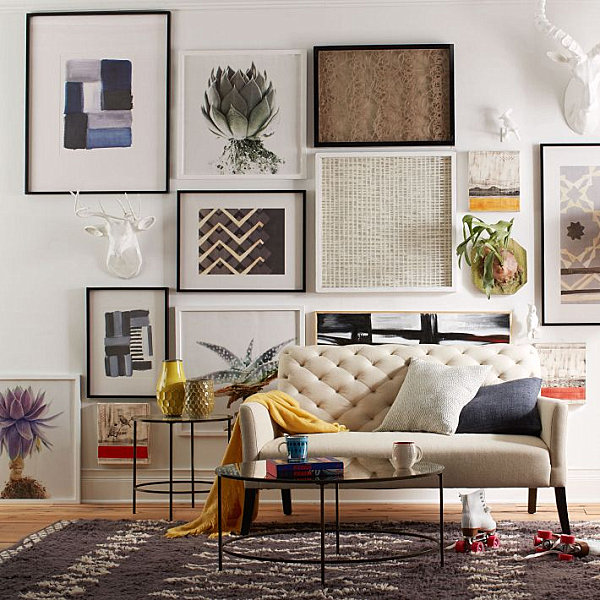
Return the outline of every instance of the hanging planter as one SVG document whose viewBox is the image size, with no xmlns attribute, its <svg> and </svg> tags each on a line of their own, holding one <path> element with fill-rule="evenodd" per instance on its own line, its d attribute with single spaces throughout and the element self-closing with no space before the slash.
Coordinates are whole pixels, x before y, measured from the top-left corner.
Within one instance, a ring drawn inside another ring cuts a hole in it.
<svg viewBox="0 0 600 600">
<path fill-rule="evenodd" d="M 473 282 L 475 286 L 489 297 L 493 294 L 510 295 L 516 293 L 527 281 L 527 255 L 525 249 L 510 237 L 514 219 L 507 221 L 500 221 L 494 224 L 488 224 L 475 216 L 467 214 L 462 218 L 463 230 L 463 241 L 456 248 L 460 267 L 462 259 L 471 267 Z"/>
</svg>

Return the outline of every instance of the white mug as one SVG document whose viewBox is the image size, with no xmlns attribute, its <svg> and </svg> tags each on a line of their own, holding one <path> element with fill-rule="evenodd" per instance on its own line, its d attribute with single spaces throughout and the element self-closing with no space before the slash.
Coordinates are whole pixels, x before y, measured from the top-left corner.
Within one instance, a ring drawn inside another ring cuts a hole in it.
<svg viewBox="0 0 600 600">
<path fill-rule="evenodd" d="M 411 468 L 414 464 L 422 459 L 423 455 L 421 448 L 411 441 L 399 441 L 393 443 L 392 457 L 391 462 L 396 470 Z"/>
</svg>

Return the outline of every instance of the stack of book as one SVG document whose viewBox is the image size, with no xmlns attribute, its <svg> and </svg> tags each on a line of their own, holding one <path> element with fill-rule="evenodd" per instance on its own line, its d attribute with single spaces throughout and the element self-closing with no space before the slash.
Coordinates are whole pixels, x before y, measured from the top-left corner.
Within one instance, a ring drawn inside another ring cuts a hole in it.
<svg viewBox="0 0 600 600">
<path fill-rule="evenodd" d="M 283 479 L 319 479 L 343 475 L 344 471 L 344 465 L 342 461 L 333 457 L 318 457 L 314 458 L 308 458 L 305 462 L 299 463 L 294 463 L 290 462 L 286 459 L 267 459 L 267 477 Z"/>
</svg>

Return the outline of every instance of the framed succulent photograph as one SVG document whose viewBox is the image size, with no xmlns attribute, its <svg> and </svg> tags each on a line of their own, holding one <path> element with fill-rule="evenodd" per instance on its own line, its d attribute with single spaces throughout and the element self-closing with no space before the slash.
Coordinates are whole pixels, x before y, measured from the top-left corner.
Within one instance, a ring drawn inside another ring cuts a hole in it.
<svg viewBox="0 0 600 600">
<path fill-rule="evenodd" d="M 600 144 L 541 144 L 540 149 L 541 154 L 542 202 L 541 222 L 543 259 L 542 263 L 543 299 L 542 324 L 547 325 L 600 325 Z"/>
<path fill-rule="evenodd" d="M 26 71 L 25 194 L 66 194 L 70 190 L 78 190 L 82 193 L 167 193 L 169 186 L 169 94 L 170 13 L 166 11 L 72 12 L 31 13 L 27 15 Z"/>
<path fill-rule="evenodd" d="M 233 414 L 243 399 L 254 393 L 273 388 L 277 374 L 279 352 L 288 344 L 304 344 L 304 308 L 291 306 L 253 307 L 176 307 L 176 342 L 177 356 L 182 359 L 187 378 L 213 379 L 215 392 L 215 414 Z M 222 424 L 196 424 L 194 430 L 199 436 L 207 433 L 227 435 Z"/>
<path fill-rule="evenodd" d="M 178 191 L 178 222 L 177 291 L 209 291 L 266 292 L 305 291 L 305 190 L 213 191 L 187 191 Z"/>
<path fill-rule="evenodd" d="M 80 499 L 80 428 L 81 412 L 80 375 L 31 376 L 11 376 L 1 375 L 0 380 L 0 489 L 0 506 L 4 503 L 78 503 Z"/>
<path fill-rule="evenodd" d="M 444 292 L 453 290 L 455 268 L 453 234 L 455 203 L 455 154 L 448 151 L 422 152 L 329 152 L 316 155 L 316 292 Z"/>
<path fill-rule="evenodd" d="M 314 48 L 314 143 L 315 147 L 336 146 L 350 146 L 455 145 L 453 44 L 413 44 L 409 45 L 346 46 L 319 46 Z"/>
<path fill-rule="evenodd" d="M 110 287 L 106 288 L 86 288 L 87 332 L 87 398 L 154 398 L 156 394 L 156 384 L 161 367 L 168 354 L 168 288 L 127 288 Z"/>
<path fill-rule="evenodd" d="M 181 179 L 220 178 L 305 178 L 306 51 L 302 50 L 243 51 L 184 51 L 180 53 L 179 62 L 181 105 L 179 175 Z"/>
</svg>

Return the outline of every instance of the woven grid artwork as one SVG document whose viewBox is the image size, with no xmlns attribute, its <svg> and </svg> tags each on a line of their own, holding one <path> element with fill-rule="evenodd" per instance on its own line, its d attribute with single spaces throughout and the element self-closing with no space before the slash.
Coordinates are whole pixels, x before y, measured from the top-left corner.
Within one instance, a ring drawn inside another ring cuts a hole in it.
<svg viewBox="0 0 600 600">
<path fill-rule="evenodd" d="M 320 237 L 318 241 L 320 260 L 317 289 L 321 291 L 356 290 L 445 289 L 452 288 L 452 258 L 453 254 L 452 231 L 453 207 L 452 155 L 448 153 L 415 154 L 396 155 L 332 155 L 320 155 L 320 183 L 317 187 L 320 204 Z"/>
</svg>

